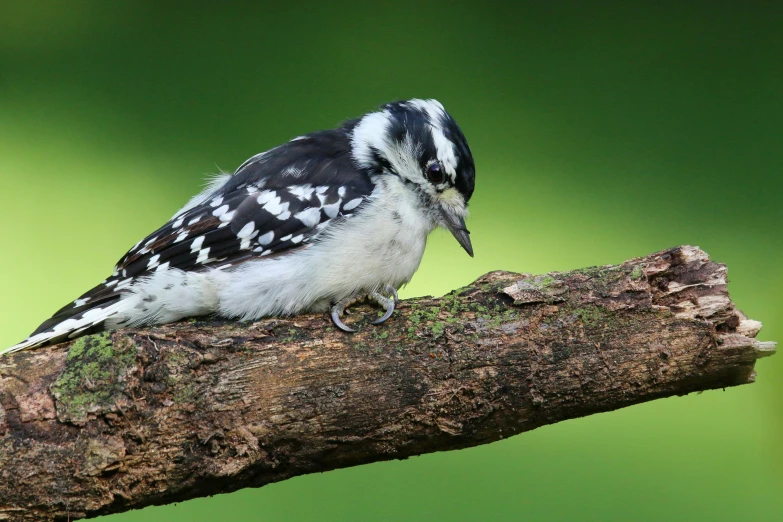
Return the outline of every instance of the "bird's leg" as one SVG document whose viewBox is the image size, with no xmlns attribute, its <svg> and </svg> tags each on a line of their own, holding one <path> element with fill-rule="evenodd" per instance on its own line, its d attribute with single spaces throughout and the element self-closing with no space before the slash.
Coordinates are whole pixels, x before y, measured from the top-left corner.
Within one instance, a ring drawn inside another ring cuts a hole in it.
<svg viewBox="0 0 783 522">
<path fill-rule="evenodd" d="M 386 293 L 390 294 L 392 298 L 386 297 L 377 291 L 370 293 L 369 297 L 384 308 L 386 311 L 382 317 L 371 322 L 374 324 L 380 324 L 386 321 L 393 313 L 398 302 L 398 295 L 396 289 L 389 285 L 385 285 L 383 289 Z"/>
<path fill-rule="evenodd" d="M 396 289 L 389 285 L 383 287 L 383 291 L 391 295 L 391 297 L 387 297 L 377 291 L 364 295 L 362 294 L 350 296 L 335 303 L 331 310 L 331 317 L 335 325 L 340 329 L 346 332 L 356 332 L 356 330 L 346 325 L 342 322 L 342 316 L 346 313 L 346 309 L 350 306 L 365 299 L 370 299 L 382 306 L 385 310 L 384 315 L 371 323 L 374 324 L 380 324 L 384 322 L 393 314 L 398 300 Z"/>
</svg>

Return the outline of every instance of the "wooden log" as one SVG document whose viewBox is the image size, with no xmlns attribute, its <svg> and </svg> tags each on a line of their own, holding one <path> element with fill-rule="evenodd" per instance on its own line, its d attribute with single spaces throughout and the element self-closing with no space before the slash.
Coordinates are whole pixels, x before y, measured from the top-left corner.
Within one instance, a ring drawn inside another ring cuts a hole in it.
<svg viewBox="0 0 783 522">
<path fill-rule="evenodd" d="M 307 473 L 484 444 L 543 425 L 669 396 L 754 382 L 754 361 L 773 352 L 776 344 L 753 339 L 762 325 L 738 312 L 727 293 L 726 268 L 695 247 L 684 246 L 610 266 L 533 276 L 496 271 L 441 298 L 419 298 L 401 302 L 395 315 L 382 326 L 368 325 L 377 309 L 362 305 L 353 312 L 360 332 L 348 335 L 334 328 L 325 314 L 245 323 L 192 320 L 171 325 L 88 336 L 66 344 L 15 354 L 0 359 L 0 520 L 74 520 L 263 485 Z"/>
</svg>

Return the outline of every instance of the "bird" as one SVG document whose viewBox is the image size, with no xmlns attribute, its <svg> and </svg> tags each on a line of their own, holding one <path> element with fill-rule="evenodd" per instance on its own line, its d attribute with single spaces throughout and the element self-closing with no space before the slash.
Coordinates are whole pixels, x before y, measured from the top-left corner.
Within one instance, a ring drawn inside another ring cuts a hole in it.
<svg viewBox="0 0 783 522">
<path fill-rule="evenodd" d="M 434 98 L 391 102 L 334 128 L 305 134 L 246 160 L 232 173 L 217 174 L 165 224 L 132 247 L 118 262 L 110 277 L 55 313 L 22 342 L 0 352 L 5 353 L 54 344 L 85 335 L 118 328 L 171 323 L 190 317 L 211 316 L 245 321 L 310 312 L 331 312 L 331 319 L 342 331 L 353 332 L 342 320 L 345 310 L 360 300 L 371 300 L 386 309 L 384 315 L 372 323 L 380 324 L 392 315 L 398 300 L 397 290 L 410 281 L 420 265 L 429 233 L 439 227 L 447 229 L 472 258 L 473 248 L 465 221 L 475 182 L 475 164 L 465 136 L 453 117 Z"/>
</svg>

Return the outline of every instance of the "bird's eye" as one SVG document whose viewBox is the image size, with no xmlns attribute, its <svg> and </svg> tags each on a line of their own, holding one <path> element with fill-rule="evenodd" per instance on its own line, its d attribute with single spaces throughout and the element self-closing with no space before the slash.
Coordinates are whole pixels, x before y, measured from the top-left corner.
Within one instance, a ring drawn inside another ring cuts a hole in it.
<svg viewBox="0 0 783 522">
<path fill-rule="evenodd" d="M 427 166 L 426 173 L 427 178 L 430 182 L 434 184 L 438 184 L 443 183 L 445 177 L 443 169 L 440 162 L 433 162 Z"/>
</svg>

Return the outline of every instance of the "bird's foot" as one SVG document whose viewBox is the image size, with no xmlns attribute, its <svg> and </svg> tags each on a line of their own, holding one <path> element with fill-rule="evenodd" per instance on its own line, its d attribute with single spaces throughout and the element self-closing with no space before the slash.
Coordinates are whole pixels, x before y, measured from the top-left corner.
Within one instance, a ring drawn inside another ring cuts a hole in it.
<svg viewBox="0 0 783 522">
<path fill-rule="evenodd" d="M 386 321 L 393 313 L 398 302 L 398 295 L 396 289 L 389 285 L 385 285 L 382 291 L 390 295 L 390 297 L 385 296 L 377 291 L 366 294 L 355 295 L 346 298 L 334 304 L 331 310 L 331 317 L 335 325 L 340 329 L 346 332 L 356 332 L 356 330 L 344 324 L 341 317 L 347 312 L 347 308 L 356 303 L 364 300 L 369 299 L 375 302 L 386 310 L 383 316 L 371 322 L 373 324 L 380 324 Z"/>
</svg>

